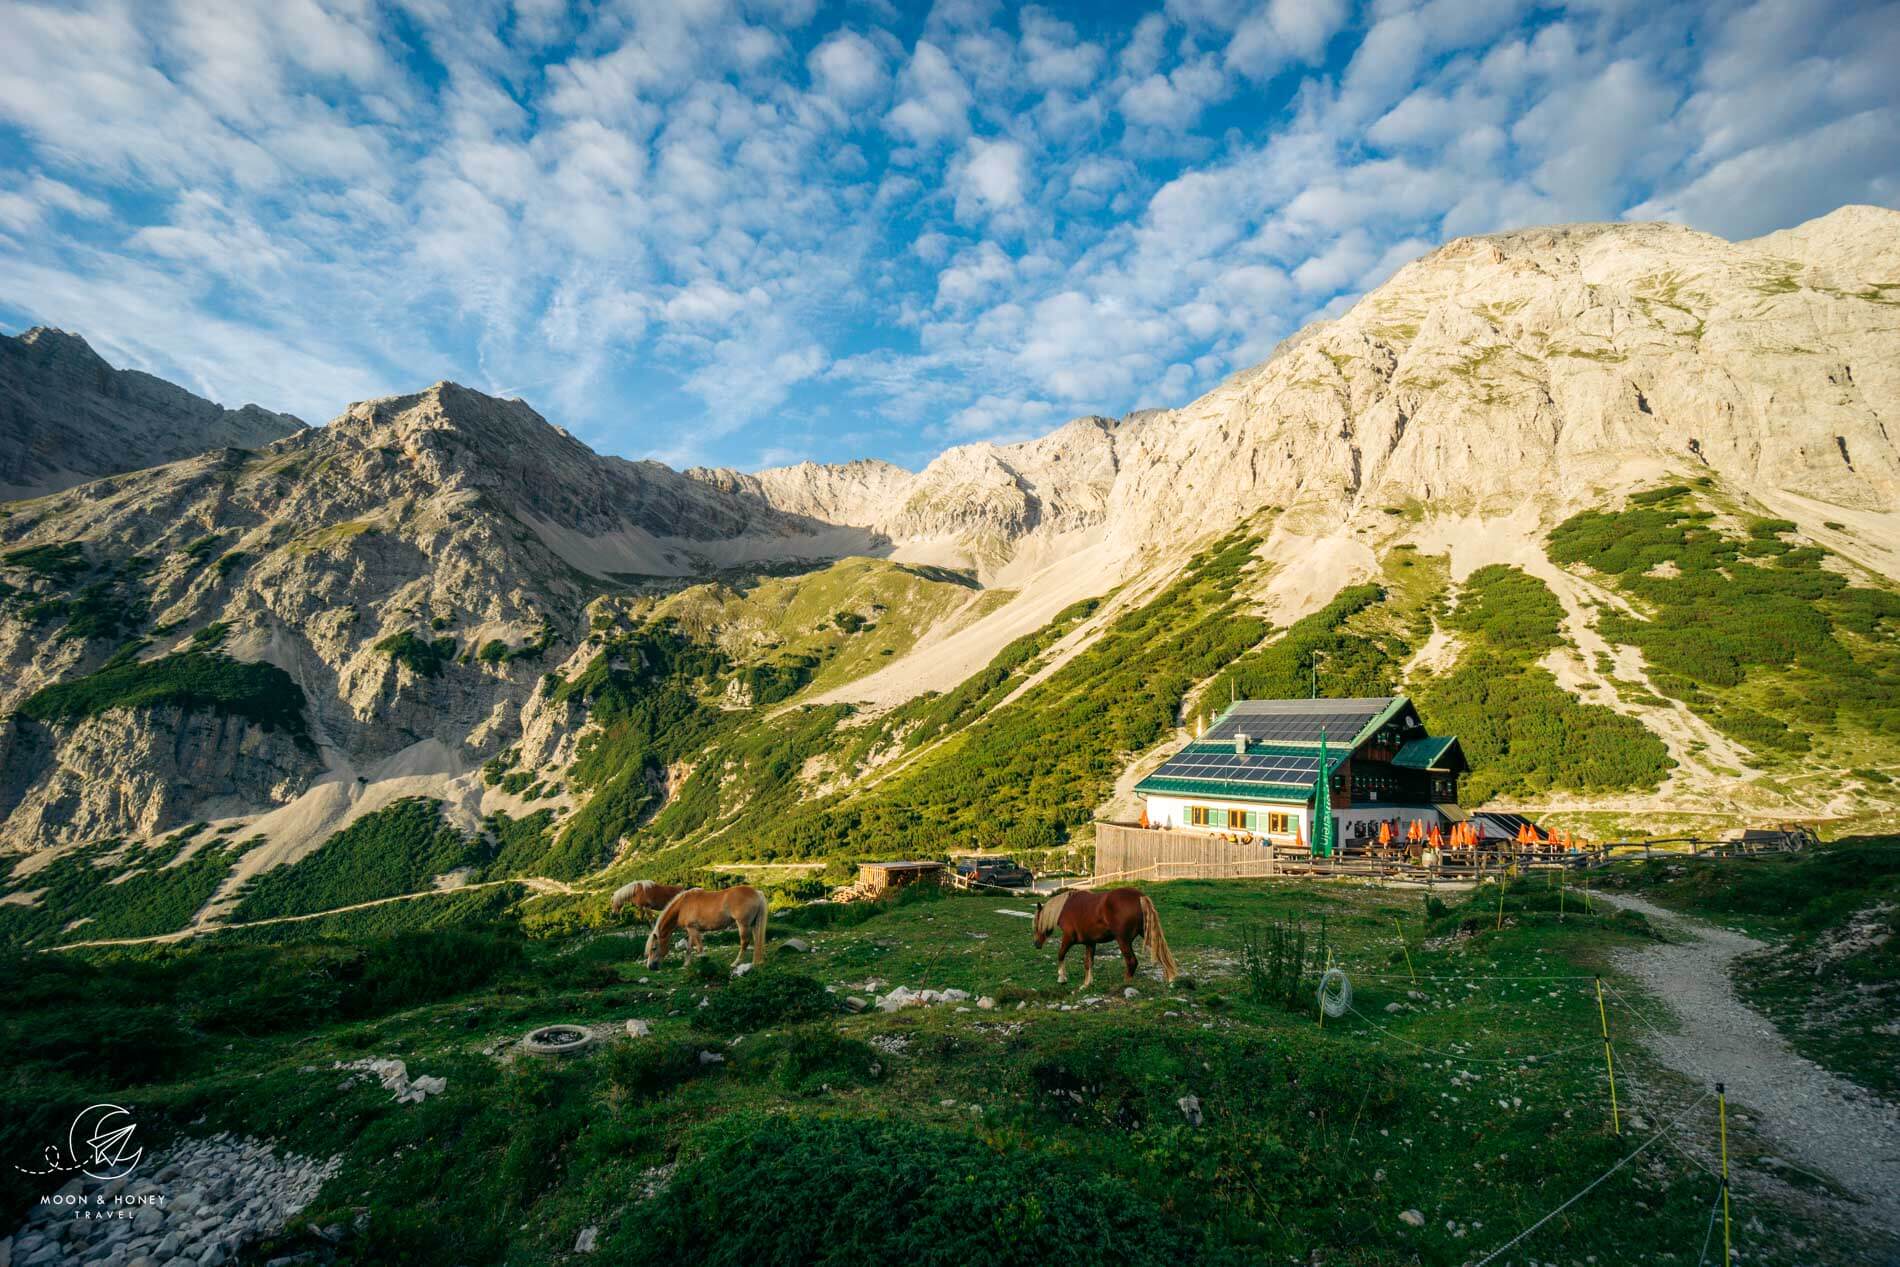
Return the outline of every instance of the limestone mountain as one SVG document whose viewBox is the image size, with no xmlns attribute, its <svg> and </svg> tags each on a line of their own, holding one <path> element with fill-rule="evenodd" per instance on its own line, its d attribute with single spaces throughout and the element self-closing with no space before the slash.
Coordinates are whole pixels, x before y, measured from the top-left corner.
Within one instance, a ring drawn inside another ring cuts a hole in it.
<svg viewBox="0 0 1900 1267">
<path fill-rule="evenodd" d="M 1413 502 L 1466 510 L 1501 509 L 1535 498 L 1574 506 L 1664 471 L 1709 472 L 1774 499 L 1790 495 L 1878 513 L 1900 509 L 1900 453 L 1886 423 L 1900 414 L 1900 285 L 1893 267 L 1900 212 L 1852 206 L 1798 229 L 1739 244 L 1669 224 L 1579 224 L 1458 239 L 1408 265 L 1338 319 L 1309 325 L 1266 361 L 1141 432 L 1125 449 L 1108 516 L 1124 553 L 1169 535 L 1212 531 L 1252 506 L 1306 506 L 1336 517 Z"/>
<path fill-rule="evenodd" d="M 804 463 L 747 474 L 726 469 L 693 468 L 685 473 L 718 488 L 732 490 L 772 506 L 834 523 L 863 526 L 890 539 L 899 558 L 973 566 L 987 579 L 1018 556 L 1043 557 L 1057 543 L 1101 528 L 1118 468 L 1118 453 L 1136 424 L 1097 417 L 1077 418 L 1041 438 L 1012 444 L 978 443 L 950 448 L 915 474 L 880 460 L 831 465 Z"/>
<path fill-rule="evenodd" d="M 1061 844 L 1116 798 L 1212 690 L 1416 692 L 1492 746 L 1490 788 L 1539 810 L 1746 817 L 1862 814 L 1885 805 L 1899 769 L 1900 456 L 1887 426 L 1900 412 L 1900 213 L 1848 207 L 1813 223 L 1741 244 L 1667 224 L 1572 225 L 1455 240 L 1184 408 L 1074 421 L 1035 441 L 955 447 L 914 473 L 882 462 L 686 472 L 596 455 L 527 407 L 452 386 L 353 406 L 329 426 L 104 479 L 8 508 L 0 528 L 0 848 L 24 850 L 151 834 L 203 817 L 265 836 L 230 884 L 312 849 L 341 824 L 416 794 L 439 799 L 458 831 L 502 821 L 511 863 L 577 877 L 621 855 L 680 869 L 714 851 L 802 857 L 993 835 L 1015 846 Z M 1526 636 L 1492 643 L 1493 607 Z M 1668 636 L 1699 621 L 1722 626 L 1706 638 Z"/>
<path fill-rule="evenodd" d="M 147 373 L 110 367 L 80 335 L 37 326 L 18 336 L 0 335 L 0 498 L 30 497 L 116 473 L 162 464 L 219 447 L 259 447 L 304 428 L 302 420 L 250 404 L 230 410 Z"/>
<path fill-rule="evenodd" d="M 0 742 L 0 841 L 14 848 L 91 835 L 162 829 L 189 813 L 238 812 L 291 800 L 320 778 L 369 781 L 392 759 L 407 773 L 464 771 L 519 737 L 538 677 L 585 635 L 584 607 L 603 592 L 631 592 L 741 564 L 779 565 L 875 552 L 880 543 L 863 529 L 838 529 L 694 482 L 660 465 L 601 457 L 521 404 L 442 383 L 419 394 L 358 403 L 327 427 L 301 430 L 260 450 L 227 448 L 15 504 L 1 524 L 0 709 L 13 711 Z"/>
</svg>

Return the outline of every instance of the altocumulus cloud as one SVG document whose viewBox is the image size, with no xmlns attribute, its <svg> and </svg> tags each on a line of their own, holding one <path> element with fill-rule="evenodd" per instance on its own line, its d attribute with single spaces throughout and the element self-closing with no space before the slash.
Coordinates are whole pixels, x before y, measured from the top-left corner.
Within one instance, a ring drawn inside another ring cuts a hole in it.
<svg viewBox="0 0 1900 1267">
<path fill-rule="evenodd" d="M 781 0 L 462 0 L 211 0 L 136 4 L 0 4 L 0 320 L 80 329 L 109 355 L 232 403 L 248 399 L 323 420 L 356 397 L 412 389 L 443 377 L 522 396 L 605 451 L 726 464 L 875 455 L 915 464 L 946 444 L 1031 435 L 1073 415 L 1182 403 L 1450 236 L 1555 220 L 1666 217 L 1733 238 L 1764 233 L 1850 202 L 1900 203 L 1900 4 L 1827 0 L 1557 8 L 1495 0 L 1173 0 L 1151 5 Z"/>
</svg>

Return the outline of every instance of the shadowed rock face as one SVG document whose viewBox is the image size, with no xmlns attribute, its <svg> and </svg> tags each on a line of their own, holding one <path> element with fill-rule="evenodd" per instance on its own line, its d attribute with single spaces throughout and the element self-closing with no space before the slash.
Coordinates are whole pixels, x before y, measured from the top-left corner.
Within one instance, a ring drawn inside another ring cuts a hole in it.
<svg viewBox="0 0 1900 1267">
<path fill-rule="evenodd" d="M 38 326 L 17 337 L 0 335 L 0 497 L 28 497 L 65 488 L 102 476 L 150 467 L 221 447 L 257 448 L 305 428 L 299 419 L 248 404 L 232 411 L 149 374 L 112 368 L 78 335 Z"/>
</svg>

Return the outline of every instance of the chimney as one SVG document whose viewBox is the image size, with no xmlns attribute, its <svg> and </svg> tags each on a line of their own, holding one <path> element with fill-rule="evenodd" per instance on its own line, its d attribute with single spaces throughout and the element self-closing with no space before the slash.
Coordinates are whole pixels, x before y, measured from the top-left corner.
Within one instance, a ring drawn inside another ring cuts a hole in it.
<svg viewBox="0 0 1900 1267">
<path fill-rule="evenodd" d="M 1244 733 L 1237 733 L 1234 737 L 1234 750 L 1236 754 L 1245 755 L 1248 751 L 1250 740 L 1250 736 Z"/>
</svg>

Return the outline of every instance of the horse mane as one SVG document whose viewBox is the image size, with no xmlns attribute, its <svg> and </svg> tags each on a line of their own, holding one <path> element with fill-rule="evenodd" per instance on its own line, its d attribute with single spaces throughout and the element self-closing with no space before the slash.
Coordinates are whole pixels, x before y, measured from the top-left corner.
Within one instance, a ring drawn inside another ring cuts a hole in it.
<svg viewBox="0 0 1900 1267">
<path fill-rule="evenodd" d="M 615 909 L 631 900 L 635 892 L 648 882 L 641 880 L 635 880 L 615 890 L 611 897 L 610 903 Z"/>
<path fill-rule="evenodd" d="M 655 946 L 664 944 L 664 939 L 670 936 L 681 916 L 680 909 L 683 899 L 700 891 L 695 888 L 685 888 L 669 901 L 656 920 L 647 942 L 647 952 L 650 957 Z"/>
<path fill-rule="evenodd" d="M 1070 895 L 1071 890 L 1062 890 L 1051 896 L 1036 914 L 1033 931 L 1038 934 L 1046 934 L 1054 930 L 1063 908 Z"/>
</svg>

